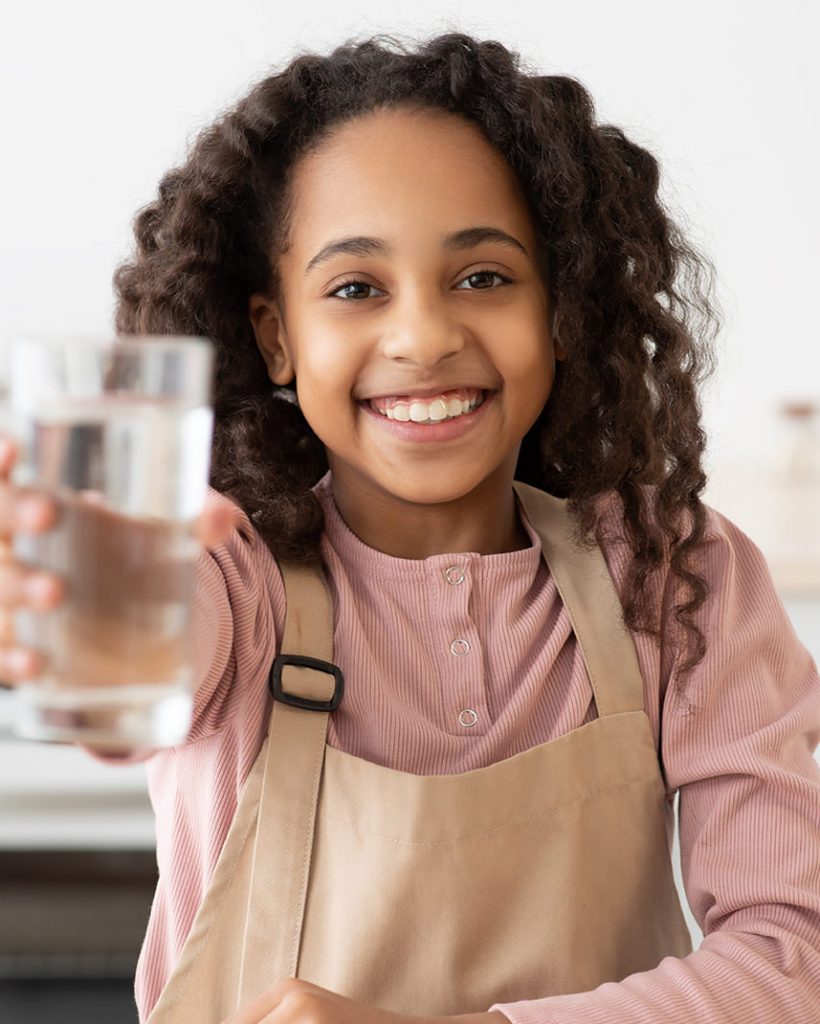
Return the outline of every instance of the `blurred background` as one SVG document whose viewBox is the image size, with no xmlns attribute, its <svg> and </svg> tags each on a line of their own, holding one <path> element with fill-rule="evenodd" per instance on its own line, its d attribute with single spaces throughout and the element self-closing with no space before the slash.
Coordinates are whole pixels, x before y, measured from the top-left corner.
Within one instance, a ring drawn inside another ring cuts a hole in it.
<svg viewBox="0 0 820 1024">
<path fill-rule="evenodd" d="M 106 332 L 112 321 L 111 273 L 131 247 L 130 221 L 138 208 L 153 198 L 159 177 L 181 159 L 192 136 L 257 80 L 300 50 L 326 49 L 346 38 L 384 32 L 408 36 L 460 29 L 516 47 L 532 69 L 577 76 L 592 90 L 600 119 L 618 124 L 661 159 L 663 198 L 692 238 L 715 262 L 725 323 L 719 342 L 720 370 L 703 395 L 704 424 L 709 437 L 707 502 L 734 520 L 762 549 L 799 637 L 820 662 L 820 349 L 816 311 L 820 219 L 816 183 L 820 113 L 820 66 L 815 58 L 816 5 L 788 0 L 772 6 L 691 1 L 684 7 L 641 0 L 527 3 L 412 3 L 337 5 L 309 0 L 290 6 L 246 0 L 223 3 L 144 0 L 138 5 L 51 2 L 6 7 L 0 28 L 0 99 L 5 140 L 0 171 L 0 347 L 16 331 Z M 17 741 L 9 734 L 9 697 L 0 693 L 0 1019 L 15 1024 L 135 1021 L 130 984 L 154 885 L 154 833 L 143 768 L 101 766 L 77 749 Z"/>
</svg>

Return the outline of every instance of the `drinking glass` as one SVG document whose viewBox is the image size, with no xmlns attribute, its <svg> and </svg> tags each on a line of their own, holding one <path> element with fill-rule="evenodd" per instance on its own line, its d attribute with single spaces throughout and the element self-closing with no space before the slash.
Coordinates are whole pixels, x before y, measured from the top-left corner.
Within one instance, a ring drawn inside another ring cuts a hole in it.
<svg viewBox="0 0 820 1024">
<path fill-rule="evenodd" d="M 208 339 L 176 336 L 26 336 L 12 338 L 8 355 L 7 429 L 20 447 L 12 482 L 44 491 L 58 504 L 57 526 L 41 534 L 14 534 L 14 558 L 63 576 L 67 595 L 60 605 L 48 611 L 15 610 L 16 642 L 39 651 L 46 661 L 42 674 L 18 687 L 15 731 L 25 738 L 85 743 L 113 750 L 171 746 L 185 738 L 191 723 L 193 655 L 190 632 L 194 569 L 201 547 L 193 531 L 207 494 L 213 421 L 212 380 L 214 347 Z"/>
</svg>

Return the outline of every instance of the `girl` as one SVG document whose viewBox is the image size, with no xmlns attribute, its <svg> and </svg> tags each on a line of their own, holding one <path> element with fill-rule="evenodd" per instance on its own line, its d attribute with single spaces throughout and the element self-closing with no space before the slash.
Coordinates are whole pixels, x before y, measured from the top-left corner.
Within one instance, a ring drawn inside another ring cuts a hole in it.
<svg viewBox="0 0 820 1024">
<path fill-rule="evenodd" d="M 617 128 L 596 123 L 590 96 L 575 79 L 531 73 L 502 44 L 451 32 L 411 48 L 380 37 L 293 59 L 206 130 L 135 221 L 136 255 L 116 272 L 120 332 L 207 334 L 218 346 L 211 495 L 230 497 L 238 519 L 199 559 L 195 618 L 199 663 L 194 725 L 186 744 L 148 759 L 161 872 L 135 985 L 141 1020 L 151 1023 L 430 1024 L 447 1020 L 553 1024 L 658 1024 L 662 1022 L 809 1022 L 820 1015 L 820 777 L 812 755 L 820 727 L 818 669 L 794 633 L 758 547 L 699 496 L 705 485 L 698 387 L 715 367 L 711 345 L 718 323 L 706 279 L 711 265 L 688 244 L 658 201 L 658 163 Z M 677 791 L 683 875 L 689 902 L 706 938 L 694 953 L 674 888 L 669 855 Z"/>
</svg>

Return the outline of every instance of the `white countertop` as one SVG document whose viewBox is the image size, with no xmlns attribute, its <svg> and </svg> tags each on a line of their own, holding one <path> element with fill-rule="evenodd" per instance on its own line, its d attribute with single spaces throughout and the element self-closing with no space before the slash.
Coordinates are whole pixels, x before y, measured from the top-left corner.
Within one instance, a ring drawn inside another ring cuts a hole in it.
<svg viewBox="0 0 820 1024">
<path fill-rule="evenodd" d="M 73 746 L 35 743 L 11 738 L 6 734 L 0 741 L 0 849 L 149 849 L 155 846 L 154 818 L 147 793 L 144 765 L 109 765 L 96 761 L 86 752 Z M 10 703 L 7 694 L 0 696 L 0 717 L 9 717 Z"/>
</svg>

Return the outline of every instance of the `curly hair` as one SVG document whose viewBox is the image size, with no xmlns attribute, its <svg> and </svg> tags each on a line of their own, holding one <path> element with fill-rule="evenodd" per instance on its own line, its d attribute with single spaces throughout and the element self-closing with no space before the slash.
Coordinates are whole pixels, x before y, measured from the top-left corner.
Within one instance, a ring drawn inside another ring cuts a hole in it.
<svg viewBox="0 0 820 1024">
<path fill-rule="evenodd" d="M 538 74 L 504 45 L 452 31 L 409 46 L 392 35 L 348 40 L 326 56 L 300 52 L 284 69 L 258 82 L 245 97 L 198 135 L 183 164 L 163 176 L 156 197 L 135 216 L 136 253 L 115 270 L 116 328 L 122 334 L 187 334 L 208 336 L 216 345 L 211 485 L 240 504 L 275 557 L 304 563 L 317 561 L 324 514 L 310 489 L 329 468 L 324 447 L 296 405 L 278 399 L 255 341 L 247 304 L 251 293 L 278 294 L 277 258 L 288 247 L 290 184 L 295 163 L 345 122 L 384 107 L 440 108 L 471 120 L 504 156 L 517 175 L 531 212 L 556 325 L 567 359 L 557 364 L 553 390 L 540 416 L 522 441 L 515 478 L 566 499 L 577 542 L 594 545 L 605 495 L 617 497 L 632 555 L 622 599 L 625 625 L 660 640 L 664 629 L 647 580 L 667 562 L 676 588 L 688 585 L 689 598 L 676 605 L 670 627 L 686 629 L 695 651 L 677 670 L 679 680 L 704 658 L 707 644 L 693 617 L 708 595 L 708 582 L 694 568 L 695 549 L 705 539 L 706 507 L 698 500 L 707 480 L 701 464 L 706 445 L 697 388 L 716 368 L 712 343 L 719 327 L 711 262 L 688 242 L 659 201 L 659 163 L 616 126 L 596 123 L 592 97 L 572 76 Z"/>
</svg>

